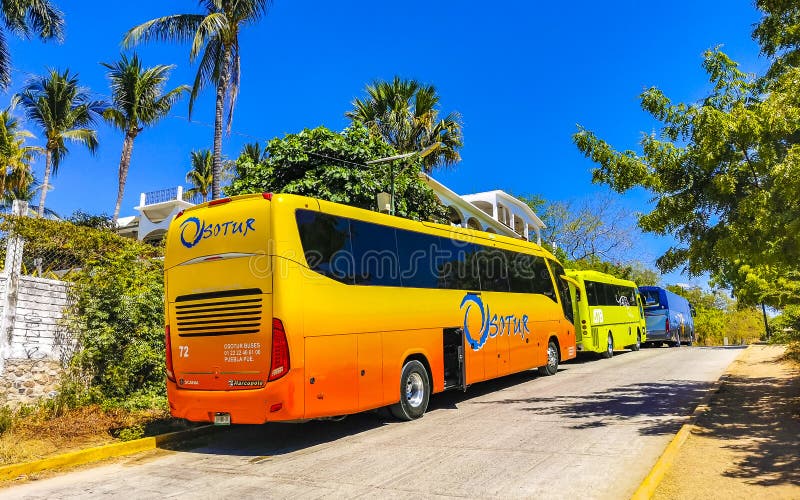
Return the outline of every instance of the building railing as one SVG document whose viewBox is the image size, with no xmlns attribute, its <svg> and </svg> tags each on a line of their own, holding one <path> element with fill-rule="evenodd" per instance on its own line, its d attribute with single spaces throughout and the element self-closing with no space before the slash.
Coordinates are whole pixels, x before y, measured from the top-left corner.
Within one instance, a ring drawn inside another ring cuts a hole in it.
<svg viewBox="0 0 800 500">
<path fill-rule="evenodd" d="M 187 194 L 189 190 L 184 188 L 183 186 L 176 186 L 178 187 L 169 188 L 143 193 L 141 193 L 140 200 L 140 206 L 144 206 L 157 204 L 175 200 L 184 201 L 195 204 L 203 203 L 203 197 L 199 193 L 191 195 Z"/>
<path fill-rule="evenodd" d="M 155 204 L 175 200 L 182 200 L 183 189 L 181 185 L 177 187 L 164 189 L 145 193 L 142 193 L 140 202 L 142 206 Z"/>
</svg>

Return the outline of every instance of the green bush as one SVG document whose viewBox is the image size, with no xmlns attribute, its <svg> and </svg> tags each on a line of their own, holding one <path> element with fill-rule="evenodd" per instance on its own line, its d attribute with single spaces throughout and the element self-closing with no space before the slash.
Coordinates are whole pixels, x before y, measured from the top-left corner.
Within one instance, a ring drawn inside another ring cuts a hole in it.
<svg viewBox="0 0 800 500">
<path fill-rule="evenodd" d="M 74 275 L 72 292 L 74 301 L 70 315 L 70 323 L 78 335 L 80 347 L 73 360 L 73 366 L 89 380 L 90 390 L 94 400 L 109 400 L 123 404 L 127 399 L 148 400 L 154 396 L 165 396 L 163 280 L 163 268 L 160 260 L 142 258 L 140 246 L 130 245 L 92 260 L 88 267 Z"/>
<path fill-rule="evenodd" d="M 14 412 L 9 408 L 5 406 L 0 407 L 0 436 L 12 427 L 14 420 Z"/>
</svg>

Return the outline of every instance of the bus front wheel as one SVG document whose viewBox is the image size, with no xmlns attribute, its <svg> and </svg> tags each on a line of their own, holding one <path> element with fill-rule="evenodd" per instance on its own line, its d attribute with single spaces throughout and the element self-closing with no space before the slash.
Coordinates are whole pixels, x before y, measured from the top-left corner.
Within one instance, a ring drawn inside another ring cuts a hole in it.
<svg viewBox="0 0 800 500">
<path fill-rule="evenodd" d="M 538 373 L 543 376 L 549 376 L 554 375 L 558 372 L 559 356 L 559 352 L 557 344 L 554 340 L 550 340 L 548 344 L 547 355 L 547 365 L 538 368 Z"/>
<path fill-rule="evenodd" d="M 393 416 L 400 420 L 409 421 L 421 417 L 427 409 L 431 392 L 429 376 L 424 366 L 418 360 L 410 360 L 404 366 L 401 373 L 400 384 L 400 402 L 389 407 Z"/>
</svg>

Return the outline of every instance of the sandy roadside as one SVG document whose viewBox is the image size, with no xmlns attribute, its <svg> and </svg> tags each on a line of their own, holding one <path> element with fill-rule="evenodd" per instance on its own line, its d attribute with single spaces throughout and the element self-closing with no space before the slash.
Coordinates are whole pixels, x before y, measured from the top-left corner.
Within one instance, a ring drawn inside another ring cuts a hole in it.
<svg viewBox="0 0 800 500">
<path fill-rule="evenodd" d="M 668 472 L 654 494 L 654 499 L 672 499 L 715 498 L 736 499 L 777 498 L 800 499 L 800 368 L 780 360 L 784 350 L 781 346 L 752 345 L 729 368 L 723 376 L 722 385 L 709 401 L 709 409 L 699 416 L 689 437 L 680 450 L 672 468 Z"/>
</svg>

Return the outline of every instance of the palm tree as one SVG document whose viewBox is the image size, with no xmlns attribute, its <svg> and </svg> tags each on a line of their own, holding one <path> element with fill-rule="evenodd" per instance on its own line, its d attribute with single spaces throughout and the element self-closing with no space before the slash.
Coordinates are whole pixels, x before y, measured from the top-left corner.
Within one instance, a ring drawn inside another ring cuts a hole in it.
<svg viewBox="0 0 800 500">
<path fill-rule="evenodd" d="M 0 18 L 6 30 L 27 39 L 34 35 L 45 41 L 50 39 L 63 40 L 64 15 L 48 0 L 0 0 Z M 0 88 L 7 89 L 11 80 L 11 56 L 4 32 L 0 29 Z"/>
<path fill-rule="evenodd" d="M 243 25 L 255 23 L 267 13 L 272 0 L 199 0 L 203 14 L 177 14 L 154 19 L 128 30 L 122 42 L 124 47 L 130 47 L 142 41 L 157 40 L 174 42 L 191 41 L 190 61 L 194 62 L 200 56 L 200 62 L 191 93 L 189 104 L 190 118 L 195 100 L 205 84 L 212 83 L 216 88 L 216 101 L 214 133 L 212 199 L 220 196 L 220 178 L 222 174 L 222 125 L 225 106 L 228 110 L 226 132 L 230 132 L 233 114 L 240 86 L 240 57 L 239 34 Z"/>
<path fill-rule="evenodd" d="M 242 151 L 240 155 L 240 159 L 246 159 L 251 161 L 255 165 L 262 163 L 267 157 L 265 149 L 261 147 L 259 141 L 254 143 L 248 143 L 244 145 Z"/>
<path fill-rule="evenodd" d="M 19 100 L 16 96 L 12 98 L 10 105 L 0 112 L 0 195 L 5 196 L 9 190 L 25 190 L 32 180 L 31 164 L 35 156 L 44 150 L 39 147 L 25 145 L 26 140 L 35 137 L 30 132 L 21 129 L 18 119 L 14 116 L 13 112 Z"/>
<path fill-rule="evenodd" d="M 455 112 L 449 114 L 443 119 L 439 119 L 437 107 L 440 99 L 434 86 L 422 84 L 414 80 L 403 80 L 396 76 L 392 82 L 377 81 L 366 87 L 367 96 L 364 100 L 357 98 L 352 103 L 354 109 L 344 114 L 353 121 L 360 121 L 369 127 L 372 132 L 381 137 L 400 153 L 408 153 L 422 150 L 439 143 L 438 150 L 422 159 L 423 167 L 428 174 L 435 166 L 450 166 L 461 160 L 458 150 L 463 144 L 461 119 L 459 114 Z"/>
<path fill-rule="evenodd" d="M 38 126 L 44 133 L 46 141 L 45 150 L 45 168 L 38 211 L 40 218 L 44 213 L 45 201 L 49 186 L 50 175 L 56 175 L 61 164 L 68 151 L 66 140 L 86 146 L 94 154 L 98 145 L 96 130 L 89 128 L 104 111 L 105 102 L 91 100 L 87 90 L 78 85 L 77 75 L 71 75 L 68 69 L 61 73 L 51 69 L 47 77 L 36 77 L 25 86 L 20 95 L 21 104 L 25 108 L 27 119 Z"/>
<path fill-rule="evenodd" d="M 194 197 L 198 195 L 202 196 L 203 202 L 207 201 L 208 194 L 213 182 L 213 158 L 211 152 L 207 149 L 191 152 L 191 160 L 192 168 L 186 175 L 186 181 L 194 186 L 186 192 L 187 196 Z"/>
<path fill-rule="evenodd" d="M 118 194 L 112 219 L 115 224 L 119 214 L 130 164 L 134 140 L 145 126 L 153 125 L 167 114 L 183 93 L 189 90 L 189 86 L 183 85 L 164 93 L 164 87 L 168 79 L 169 72 L 174 66 L 160 65 L 144 69 L 140 60 L 135 53 L 130 59 L 122 53 L 120 60 L 113 64 L 100 63 L 109 70 L 108 76 L 111 84 L 112 96 L 112 105 L 102 113 L 105 120 L 125 134 L 119 166 L 118 181 Z"/>
</svg>

